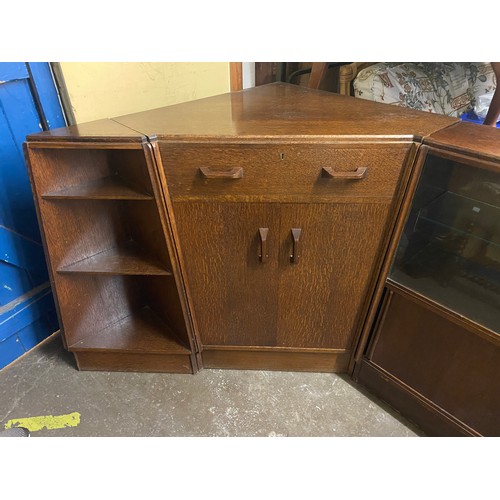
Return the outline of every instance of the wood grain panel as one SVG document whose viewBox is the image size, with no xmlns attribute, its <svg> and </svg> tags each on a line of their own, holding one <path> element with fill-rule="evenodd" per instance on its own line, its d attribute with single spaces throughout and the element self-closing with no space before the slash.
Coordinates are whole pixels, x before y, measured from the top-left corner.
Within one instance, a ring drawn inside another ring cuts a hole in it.
<svg viewBox="0 0 500 500">
<path fill-rule="evenodd" d="M 442 150 L 447 150 L 461 155 L 468 154 L 473 158 L 479 158 L 496 162 L 496 170 L 500 170 L 498 163 L 500 159 L 500 130 L 492 127 L 486 127 L 476 124 L 465 122 L 460 122 L 452 126 L 436 132 L 430 137 L 425 140 L 425 144 L 430 146 L 437 147 Z"/>
<path fill-rule="evenodd" d="M 136 278 L 121 276 L 82 275 L 64 275 L 58 274 L 55 278 L 55 282 L 61 314 L 62 326 L 69 346 L 85 338 L 95 334 L 130 315 L 132 311 L 140 309 L 144 304 Z"/>
<path fill-rule="evenodd" d="M 74 150 L 56 149 L 46 149 L 30 148 L 29 152 L 32 165 L 32 177 L 38 193 L 43 196 L 44 194 L 81 186 L 112 175 L 109 163 L 107 150 L 79 150 L 76 155 Z"/>
<path fill-rule="evenodd" d="M 285 204 L 281 206 L 280 253 L 279 267 L 278 330 L 277 345 L 299 347 L 349 349 L 358 332 L 360 316 L 379 264 L 380 253 L 389 214 L 389 203 L 383 204 Z M 300 245 L 300 257 L 297 263 L 291 262 L 292 246 L 291 228 L 301 228 Z"/>
<path fill-rule="evenodd" d="M 358 376 L 357 381 L 403 415 L 409 420 L 420 427 L 428 436 L 447 437 L 476 436 L 480 435 L 472 429 L 466 426 L 448 413 L 443 411 L 429 400 L 423 397 L 392 375 L 364 358 L 357 364 Z"/>
<path fill-rule="evenodd" d="M 349 352 L 342 353 L 300 352 L 286 351 L 270 351 L 236 350 L 232 351 L 212 349 L 207 349 L 202 352 L 203 365 L 207 368 L 238 369 L 261 370 L 294 371 L 315 372 L 328 372 L 343 373 L 347 370 L 350 354 Z"/>
<path fill-rule="evenodd" d="M 277 207 L 258 204 L 179 203 L 173 202 L 181 249 L 186 265 L 186 272 L 201 341 L 205 345 L 215 344 L 230 345 L 271 345 L 275 343 L 277 299 L 276 293 L 278 238 L 279 223 Z M 268 243 L 269 260 L 262 264 L 259 259 L 259 228 L 269 228 Z"/>
<path fill-rule="evenodd" d="M 340 198 L 387 198 L 393 196 L 411 145 L 403 143 L 382 147 L 374 145 L 362 147 L 341 147 L 334 145 L 294 145 L 288 144 L 274 145 L 214 145 L 192 144 L 188 145 L 160 143 L 160 150 L 172 200 L 192 199 L 196 197 L 208 197 L 223 201 L 243 201 L 242 197 L 252 196 L 256 199 L 282 201 L 284 197 L 299 197 L 303 203 L 310 196 L 315 200 L 330 201 Z M 199 172 L 202 167 L 208 167 L 217 172 L 224 172 L 236 167 L 243 169 L 243 177 L 234 179 L 207 179 Z M 332 168 L 337 172 L 353 172 L 359 168 L 367 168 L 366 178 L 351 180 L 331 178 L 323 171 L 323 167 Z"/>
<path fill-rule="evenodd" d="M 160 221 L 157 207 L 155 201 L 91 200 L 55 200 L 49 199 L 40 201 L 40 209 L 44 222 L 46 239 L 50 249 L 52 265 L 58 270 L 79 263 L 85 259 L 103 260 L 106 256 L 97 254 L 114 252 L 115 258 L 106 262 L 118 264 L 121 262 L 128 267 L 123 272 L 130 272 L 134 263 L 134 256 L 139 260 L 156 262 L 166 271 L 170 271 L 171 265 L 167 250 L 164 243 L 163 229 Z M 138 267 L 136 273 L 150 274 L 148 270 Z M 132 240 L 135 244 L 135 252 L 128 251 Z M 120 272 L 116 266 L 107 268 L 111 272 Z M 101 266 L 101 272 L 107 270 Z"/>
<path fill-rule="evenodd" d="M 71 351 L 92 350 L 115 352 L 125 351 L 132 352 L 153 353 L 157 352 L 162 353 L 187 354 L 191 351 L 175 340 L 173 333 L 168 327 L 148 306 L 136 311 L 130 315 L 96 334 L 86 337 L 80 341 L 69 346 Z"/>
<path fill-rule="evenodd" d="M 180 355 L 168 354 L 164 355 L 155 353 L 149 354 L 128 353 L 83 351 L 74 352 L 74 354 L 79 370 L 104 371 L 145 372 L 164 373 L 180 373 L 189 374 L 193 373 L 193 368 L 191 362 L 191 358 L 187 355 Z"/>
<path fill-rule="evenodd" d="M 395 291 L 383 322 L 380 327 L 378 338 L 370 360 L 432 402 L 444 412 L 449 413 L 469 427 L 486 436 L 500 436 L 500 380 L 498 373 L 500 362 L 500 346 L 484 339 L 409 299 Z"/>
<path fill-rule="evenodd" d="M 159 200 L 152 202 L 125 202 L 122 214 L 127 225 L 130 237 L 141 249 L 145 257 L 149 257 L 152 261 L 158 261 L 164 269 L 172 270 L 172 264 L 166 244 L 165 228 L 160 219 L 161 211 L 158 206 Z"/>
<path fill-rule="evenodd" d="M 189 295 L 189 290 L 183 275 L 183 268 L 178 247 L 175 242 L 176 235 L 175 222 L 173 217 L 170 198 L 168 194 L 168 187 L 164 179 L 164 173 L 158 149 L 158 143 L 154 141 L 144 146 L 144 151 L 150 177 L 164 236 L 165 248 L 169 263 L 169 269 L 172 269 L 173 278 L 165 281 L 153 278 L 149 282 L 149 286 L 153 293 L 148 301 L 153 304 L 156 311 L 168 324 L 172 325 L 173 330 L 183 343 L 190 346 L 193 358 L 193 368 L 196 372 L 201 367 L 199 354 L 200 344 L 197 334 L 197 329 L 190 308 L 188 299 Z"/>
<path fill-rule="evenodd" d="M 143 151 L 139 150 L 127 150 L 123 151 L 102 149 L 54 149 L 30 148 L 31 161 L 37 166 L 33 172 L 33 178 L 38 191 L 41 195 L 54 197 L 58 194 L 74 197 L 84 198 L 87 191 L 89 197 L 114 199 L 113 194 L 118 198 L 127 198 L 138 199 L 151 198 L 152 190 Z"/>
<path fill-rule="evenodd" d="M 229 62 L 230 78 L 230 91 L 237 91 L 242 90 L 243 86 L 243 79 L 242 62 Z"/>
<path fill-rule="evenodd" d="M 152 195 L 146 193 L 129 185 L 116 175 L 105 177 L 86 183 L 56 191 L 46 193 L 41 197 L 45 199 L 51 198 L 54 199 L 98 199 L 121 200 L 149 200 L 153 199 Z"/>
<path fill-rule="evenodd" d="M 56 147 L 65 147 L 68 143 L 73 142 L 79 143 L 84 147 L 88 147 L 92 143 L 97 141 L 102 144 L 113 142 L 120 142 L 119 148 L 126 148 L 128 143 L 132 147 L 141 149 L 141 144 L 145 139 L 142 134 L 118 123 L 110 119 L 103 119 L 90 122 L 28 135 L 26 139 L 35 145 L 39 142 L 53 142 Z"/>
<path fill-rule="evenodd" d="M 374 140 L 385 141 L 400 139 L 411 141 L 416 137 L 420 138 L 459 121 L 459 119 L 370 101 L 307 88 L 303 86 L 283 83 L 274 83 L 231 93 L 215 96 L 148 111 L 115 118 L 114 121 L 138 131 L 149 137 L 156 137 L 160 139 L 209 140 L 273 139 L 294 138 L 300 139 L 315 138 L 322 142 L 329 137 L 347 137 L 351 140 L 370 138 Z"/>
<path fill-rule="evenodd" d="M 109 150 L 108 155 L 112 171 L 131 186 L 135 186 L 139 190 L 151 194 L 152 192 L 152 187 L 144 152 L 143 150 Z"/>
<path fill-rule="evenodd" d="M 112 202 L 98 200 L 84 201 L 76 203 L 72 201 L 40 200 L 40 211 L 44 226 L 45 237 L 54 271 L 113 248 L 118 247 L 129 240 L 128 229 L 121 209 L 121 202 Z"/>
<path fill-rule="evenodd" d="M 116 274 L 131 275 L 167 275 L 172 273 L 166 269 L 157 261 L 147 258 L 141 248 L 133 243 L 127 243 L 119 247 L 104 251 L 65 267 L 58 268 L 57 273 L 72 273 L 105 274 L 112 275 Z"/>
<path fill-rule="evenodd" d="M 191 346 L 190 333 L 188 330 L 189 317 L 185 318 L 182 307 L 180 295 L 173 276 L 166 277 L 158 276 L 148 276 L 142 278 L 142 293 L 145 302 L 164 323 L 170 327 L 173 338 L 177 339 L 179 343 L 185 346 Z M 194 352 L 194 347 L 190 347 Z"/>
</svg>

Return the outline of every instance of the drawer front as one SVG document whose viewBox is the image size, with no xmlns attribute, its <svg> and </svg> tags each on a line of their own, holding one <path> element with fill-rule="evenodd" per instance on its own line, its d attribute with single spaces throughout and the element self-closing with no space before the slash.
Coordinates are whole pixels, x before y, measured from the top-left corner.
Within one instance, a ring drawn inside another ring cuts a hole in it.
<svg viewBox="0 0 500 500">
<path fill-rule="evenodd" d="M 296 144 L 292 145 L 272 144 L 234 144 L 224 145 L 160 143 L 161 159 L 166 176 L 170 195 L 174 200 L 204 198 L 211 197 L 227 201 L 266 201 L 275 200 L 292 202 L 312 200 L 323 201 L 346 198 L 389 198 L 393 196 L 404 166 L 411 144 L 399 143 L 380 145 L 338 145 Z"/>
</svg>

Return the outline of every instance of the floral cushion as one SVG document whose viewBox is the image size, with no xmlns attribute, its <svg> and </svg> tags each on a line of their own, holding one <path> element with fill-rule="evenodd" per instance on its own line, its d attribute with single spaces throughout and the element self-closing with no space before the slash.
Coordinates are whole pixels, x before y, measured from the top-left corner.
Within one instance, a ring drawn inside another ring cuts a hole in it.
<svg viewBox="0 0 500 500">
<path fill-rule="evenodd" d="M 492 69 L 489 63 L 376 63 L 359 72 L 353 83 L 355 96 L 374 101 L 425 111 L 457 117 L 473 108 L 479 95 L 493 93 L 496 85 L 496 80 Z"/>
</svg>

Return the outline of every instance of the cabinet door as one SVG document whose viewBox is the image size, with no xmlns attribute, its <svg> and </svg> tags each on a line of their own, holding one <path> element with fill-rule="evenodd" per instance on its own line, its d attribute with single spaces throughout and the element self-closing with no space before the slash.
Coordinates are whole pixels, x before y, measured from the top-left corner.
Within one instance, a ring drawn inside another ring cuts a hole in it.
<svg viewBox="0 0 500 500">
<path fill-rule="evenodd" d="M 359 373 L 360 382 L 403 414 L 419 425 L 430 435 L 449 436 L 479 434 L 486 436 L 500 436 L 500 384 L 498 373 L 500 362 L 500 342 L 485 338 L 473 333 L 471 329 L 450 320 L 438 306 L 426 304 L 408 293 L 391 287 L 381 313 L 380 322 Z"/>
<path fill-rule="evenodd" d="M 281 206 L 281 236 L 280 241 L 278 319 L 276 345 L 304 348 L 350 349 L 373 277 L 379 266 L 380 254 L 390 203 L 285 204 Z M 294 253 L 292 228 L 300 230 L 299 240 L 295 245 L 296 261 L 291 257 Z"/>
<path fill-rule="evenodd" d="M 191 295 L 202 344 L 207 345 L 261 346 L 273 345 L 277 322 L 277 297 L 276 292 L 278 257 L 279 208 L 275 204 L 199 202 L 173 202 L 179 236 Z M 264 245 L 262 244 L 259 229 L 268 229 Z M 262 246 L 266 249 L 267 259 L 259 257 Z"/>
</svg>

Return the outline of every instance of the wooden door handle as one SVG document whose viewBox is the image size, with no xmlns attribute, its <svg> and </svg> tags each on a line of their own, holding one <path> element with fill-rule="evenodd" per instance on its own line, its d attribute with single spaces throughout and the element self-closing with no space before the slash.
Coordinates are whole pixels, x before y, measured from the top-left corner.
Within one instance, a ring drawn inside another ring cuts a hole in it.
<svg viewBox="0 0 500 500">
<path fill-rule="evenodd" d="M 347 171 L 349 172 L 341 171 L 335 171 L 333 167 L 322 167 L 322 171 L 326 173 L 330 177 L 335 179 L 354 180 L 359 180 L 364 178 L 367 176 L 368 168 L 366 167 L 360 167 L 353 171 Z"/>
<path fill-rule="evenodd" d="M 267 247 L 267 237 L 269 230 L 268 228 L 259 228 L 260 246 L 260 248 L 258 256 L 261 263 L 263 263 L 267 261 L 269 256 L 268 254 Z"/>
<path fill-rule="evenodd" d="M 292 228 L 291 230 L 293 246 L 292 254 L 290 257 L 290 262 L 293 263 L 297 263 L 301 255 L 300 250 L 299 242 L 301 234 L 301 228 Z"/>
<path fill-rule="evenodd" d="M 243 167 L 234 167 L 227 170 L 214 170 L 210 167 L 199 167 L 199 171 L 201 172 L 202 177 L 209 179 L 238 179 L 243 177 Z"/>
</svg>

